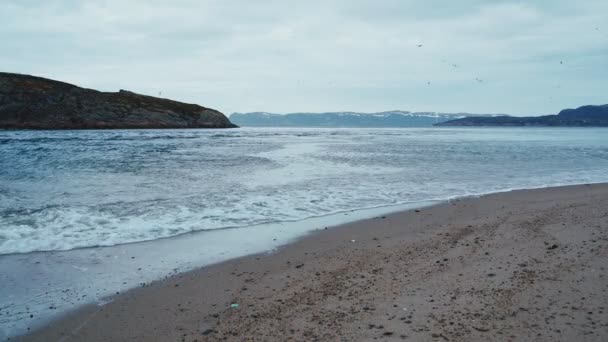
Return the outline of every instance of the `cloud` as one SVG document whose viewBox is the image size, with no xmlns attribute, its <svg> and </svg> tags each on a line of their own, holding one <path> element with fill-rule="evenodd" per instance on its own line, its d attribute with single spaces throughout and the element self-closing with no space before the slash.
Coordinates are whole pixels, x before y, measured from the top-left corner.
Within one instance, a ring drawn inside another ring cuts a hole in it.
<svg viewBox="0 0 608 342">
<path fill-rule="evenodd" d="M 346 110 L 369 111 L 391 109 L 536 114 L 553 113 L 565 107 L 608 102 L 604 93 L 608 77 L 608 28 L 605 24 L 608 2 L 593 0 L 577 3 L 562 0 L 529 2 L 464 0 L 454 1 L 353 0 L 292 2 L 282 1 L 211 0 L 143 1 L 9 0 L 0 3 L 0 38 L 2 42 L 0 61 L 4 71 L 34 74 L 75 83 L 87 87 L 113 91 L 122 88 L 154 95 L 162 90 L 164 96 L 216 108 L 225 112 L 259 110 L 281 112 Z"/>
</svg>

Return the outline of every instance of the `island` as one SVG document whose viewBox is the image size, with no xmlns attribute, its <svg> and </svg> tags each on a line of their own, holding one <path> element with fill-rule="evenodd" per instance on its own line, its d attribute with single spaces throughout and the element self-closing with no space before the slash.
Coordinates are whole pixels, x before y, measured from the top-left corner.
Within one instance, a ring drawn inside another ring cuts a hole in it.
<svg viewBox="0 0 608 342">
<path fill-rule="evenodd" d="M 566 109 L 555 115 L 548 115 L 529 117 L 516 117 L 507 115 L 490 117 L 466 117 L 434 124 L 437 126 L 547 126 L 556 127 L 560 126 L 569 127 L 608 127 L 608 104 L 606 105 L 588 105 L 573 109 Z"/>
<path fill-rule="evenodd" d="M 183 103 L 171 100 L 138 94 L 129 91 L 105 92 L 82 88 L 71 84 L 34 76 L 10 73 L 0 73 L 0 129 L 147 129 L 170 128 L 231 128 L 236 127 L 222 112 L 194 104 Z"/>
</svg>

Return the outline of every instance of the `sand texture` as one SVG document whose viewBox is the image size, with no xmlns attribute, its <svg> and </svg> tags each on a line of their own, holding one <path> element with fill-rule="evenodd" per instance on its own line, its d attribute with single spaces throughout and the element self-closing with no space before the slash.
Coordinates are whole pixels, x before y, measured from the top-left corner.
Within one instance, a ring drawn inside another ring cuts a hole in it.
<svg viewBox="0 0 608 342">
<path fill-rule="evenodd" d="M 516 191 L 453 201 L 433 207 L 397 213 L 320 231 L 271 253 L 240 258 L 180 275 L 118 295 L 107 306 L 88 306 L 20 340 L 29 341 L 398 341 L 608 341 L 608 184 L 599 184 Z"/>
</svg>

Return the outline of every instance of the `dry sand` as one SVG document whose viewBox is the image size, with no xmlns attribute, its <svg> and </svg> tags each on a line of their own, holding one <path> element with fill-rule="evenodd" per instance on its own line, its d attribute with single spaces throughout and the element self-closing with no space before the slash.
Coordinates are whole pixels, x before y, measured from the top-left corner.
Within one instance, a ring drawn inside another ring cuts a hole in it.
<svg viewBox="0 0 608 342">
<path fill-rule="evenodd" d="M 608 341 L 608 184 L 600 184 L 517 191 L 454 201 L 418 211 L 407 211 L 320 231 L 270 254 L 249 256 L 183 274 L 116 296 L 109 305 L 86 307 L 21 340 L 28 341 L 428 341 Z"/>
</svg>

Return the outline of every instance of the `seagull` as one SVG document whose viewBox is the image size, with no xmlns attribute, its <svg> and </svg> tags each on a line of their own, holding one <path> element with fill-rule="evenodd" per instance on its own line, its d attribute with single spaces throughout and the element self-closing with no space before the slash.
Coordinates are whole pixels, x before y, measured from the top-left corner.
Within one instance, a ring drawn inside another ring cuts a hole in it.
<svg viewBox="0 0 608 342">
<path fill-rule="evenodd" d="M 422 44 L 415 45 L 419 48 L 423 47 L 423 44 Z"/>
</svg>

